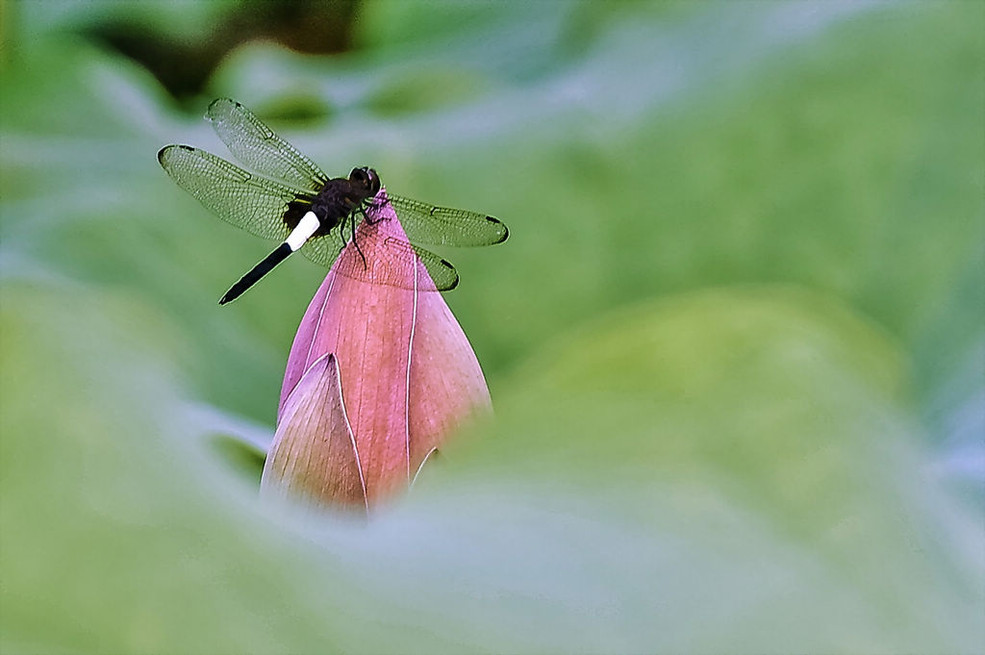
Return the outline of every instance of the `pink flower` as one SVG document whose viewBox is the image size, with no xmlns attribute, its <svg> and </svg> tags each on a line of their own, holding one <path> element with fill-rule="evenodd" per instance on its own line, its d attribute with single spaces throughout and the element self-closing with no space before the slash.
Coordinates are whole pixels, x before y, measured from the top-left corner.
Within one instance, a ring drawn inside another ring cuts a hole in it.
<svg viewBox="0 0 985 655">
<path fill-rule="evenodd" d="M 302 320 L 291 349 L 281 393 L 277 428 L 264 468 L 261 485 L 262 493 L 286 493 L 319 503 L 368 508 L 407 489 L 428 457 L 472 414 L 491 410 L 489 393 L 477 359 L 465 335 L 420 260 L 391 257 L 393 247 L 407 238 L 382 189 L 375 199 L 379 207 L 368 210 L 370 221 L 363 221 L 355 233 L 362 254 L 350 243 L 343 251 L 312 300 Z M 364 278 L 387 279 L 389 284 L 373 283 Z M 353 270 L 363 271 L 359 277 L 344 273 Z"/>
</svg>

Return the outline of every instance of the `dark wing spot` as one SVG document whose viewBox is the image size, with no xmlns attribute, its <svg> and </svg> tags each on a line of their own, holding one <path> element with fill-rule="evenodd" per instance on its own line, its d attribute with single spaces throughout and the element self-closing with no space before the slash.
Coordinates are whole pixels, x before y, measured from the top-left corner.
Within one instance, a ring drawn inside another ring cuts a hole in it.
<svg viewBox="0 0 985 655">
<path fill-rule="evenodd" d="M 441 259 L 441 263 L 449 270 L 454 273 L 454 279 L 451 283 L 444 286 L 439 287 L 439 291 L 449 291 L 454 289 L 459 285 L 460 277 L 454 267 L 449 261 L 445 259 Z"/>
<path fill-rule="evenodd" d="M 180 148 L 191 152 L 195 152 L 195 148 L 185 145 L 176 145 L 172 144 L 161 148 L 157 154 L 158 161 L 163 167 L 165 162 L 165 158 L 167 155 L 168 151 L 174 148 Z"/>
</svg>

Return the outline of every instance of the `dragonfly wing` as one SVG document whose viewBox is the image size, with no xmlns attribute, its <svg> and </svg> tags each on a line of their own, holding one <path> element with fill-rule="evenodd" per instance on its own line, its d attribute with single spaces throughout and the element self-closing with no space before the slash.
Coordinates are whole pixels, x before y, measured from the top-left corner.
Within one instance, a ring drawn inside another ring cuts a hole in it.
<svg viewBox="0 0 985 655">
<path fill-rule="evenodd" d="M 312 194 L 256 176 L 204 150 L 184 145 L 168 145 L 157 154 L 160 164 L 177 184 L 220 218 L 257 236 L 268 239 L 285 239 L 290 230 L 282 219 L 290 204 L 296 202 L 311 203 Z"/>
<path fill-rule="evenodd" d="M 458 285 L 459 280 L 459 276 L 456 270 L 452 264 L 446 260 L 431 252 L 415 246 L 411 246 L 419 260 L 424 264 L 435 286 L 438 291 L 445 291 L 453 289 Z"/>
<path fill-rule="evenodd" d="M 239 103 L 227 98 L 219 98 L 210 104 L 206 115 L 220 138 L 238 160 L 258 173 L 286 183 L 291 186 L 315 192 L 319 191 L 328 179 L 318 166 L 290 144 L 278 136 L 249 110 Z"/>
<path fill-rule="evenodd" d="M 327 268 L 332 266 L 342 250 L 343 245 L 338 235 L 339 233 L 337 229 L 331 231 L 328 235 L 310 238 L 300 249 L 301 254 L 311 261 Z"/>
<path fill-rule="evenodd" d="M 459 278 L 458 273 L 450 263 L 435 254 L 395 237 L 388 237 L 370 242 L 360 238 L 362 253 L 352 247 L 341 256 L 342 246 L 338 237 L 338 231 L 334 230 L 328 235 L 312 238 L 299 251 L 311 261 L 326 267 L 334 265 L 337 272 L 342 275 L 367 282 L 403 288 L 415 288 L 421 291 L 443 291 L 456 288 Z M 414 278 L 417 263 L 423 263 L 434 285 Z"/>
<path fill-rule="evenodd" d="M 411 240 L 431 245 L 464 246 L 481 246 L 497 244 L 507 240 L 509 233 L 507 227 L 497 219 L 487 215 L 469 211 L 435 206 L 398 196 L 389 196 L 389 200 L 397 215 L 403 228 Z"/>
</svg>

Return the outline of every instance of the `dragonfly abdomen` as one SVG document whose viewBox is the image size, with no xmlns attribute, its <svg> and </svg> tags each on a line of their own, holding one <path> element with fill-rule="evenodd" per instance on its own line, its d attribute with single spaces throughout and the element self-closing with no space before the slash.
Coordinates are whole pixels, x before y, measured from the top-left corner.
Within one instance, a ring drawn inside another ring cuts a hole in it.
<svg viewBox="0 0 985 655">
<path fill-rule="evenodd" d="M 314 212 L 308 210 L 293 229 L 283 243 L 249 271 L 226 292 L 218 303 L 225 304 L 234 300 L 251 287 L 276 266 L 302 247 L 318 230 L 320 226 L 320 222 Z"/>
</svg>

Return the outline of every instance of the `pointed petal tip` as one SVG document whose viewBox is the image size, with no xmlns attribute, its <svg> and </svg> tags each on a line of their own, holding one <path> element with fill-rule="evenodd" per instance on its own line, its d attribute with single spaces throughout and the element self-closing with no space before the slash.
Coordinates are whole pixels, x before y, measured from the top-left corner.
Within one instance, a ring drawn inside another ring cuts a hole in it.
<svg viewBox="0 0 985 655">
<path fill-rule="evenodd" d="M 440 454 L 438 448 L 434 447 L 426 454 L 417 469 L 410 484 L 411 489 L 416 484 L 419 477 L 426 464 L 431 461 L 436 460 Z"/>
<path fill-rule="evenodd" d="M 343 402 L 337 360 L 334 354 L 327 353 L 316 360 L 290 395 L 282 413 L 264 467 L 261 483 L 261 494 L 292 496 L 306 505 L 358 508 L 363 512 L 368 511 L 367 488 L 359 462 L 359 455 Z"/>
</svg>

